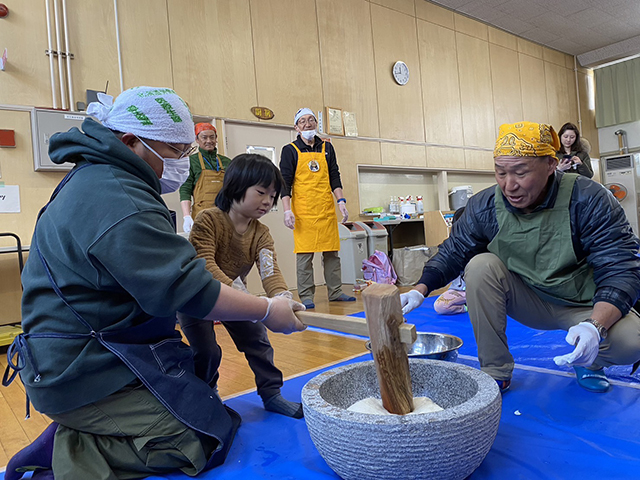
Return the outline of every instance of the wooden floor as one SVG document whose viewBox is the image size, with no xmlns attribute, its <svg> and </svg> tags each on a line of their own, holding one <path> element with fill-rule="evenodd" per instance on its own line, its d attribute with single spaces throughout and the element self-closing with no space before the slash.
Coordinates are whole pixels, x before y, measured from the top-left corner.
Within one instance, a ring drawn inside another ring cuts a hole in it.
<svg viewBox="0 0 640 480">
<path fill-rule="evenodd" d="M 285 379 L 301 375 L 339 362 L 366 352 L 363 341 L 356 339 L 324 333 L 308 331 L 290 335 L 270 334 L 270 339 L 275 351 L 275 363 L 282 371 Z M 44 429 L 50 423 L 49 419 L 32 409 L 30 419 L 25 420 L 25 396 L 24 387 L 18 378 L 8 388 L 0 387 L 0 468 L 5 466 L 14 453 L 31 443 Z M 219 343 L 223 350 L 223 359 L 220 371 L 219 390 L 223 400 L 255 389 L 254 378 L 243 355 L 238 352 L 223 326 L 216 324 L 216 335 Z M 346 315 L 364 311 L 360 295 L 356 293 L 357 302 L 328 302 L 325 287 L 318 287 L 315 298 L 316 312 Z M 0 352 L 0 374 L 6 367 L 6 355 Z M 348 293 L 349 286 L 345 285 L 344 290 Z M 408 287 L 400 289 L 405 292 Z"/>
</svg>

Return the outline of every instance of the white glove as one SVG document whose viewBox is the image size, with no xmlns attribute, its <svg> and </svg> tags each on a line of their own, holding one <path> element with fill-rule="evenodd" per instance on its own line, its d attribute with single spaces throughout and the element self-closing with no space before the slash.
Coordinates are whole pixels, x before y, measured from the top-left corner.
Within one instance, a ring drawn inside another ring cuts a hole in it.
<svg viewBox="0 0 640 480">
<path fill-rule="evenodd" d="M 183 223 L 183 231 L 188 234 L 191 230 L 193 226 L 194 222 L 191 216 L 187 215 L 188 216 L 184 216 Z"/>
<path fill-rule="evenodd" d="M 284 213 L 284 222 L 285 226 L 291 229 L 294 229 L 295 221 L 295 217 L 292 211 L 287 209 Z"/>
<path fill-rule="evenodd" d="M 276 297 L 283 297 L 288 299 L 289 300 L 293 300 L 293 294 L 289 291 L 283 291 L 273 296 Z"/>
<path fill-rule="evenodd" d="M 343 223 L 347 222 L 349 215 L 345 202 L 339 202 L 338 205 L 340 211 L 343 217 L 342 219 L 342 223 Z"/>
<path fill-rule="evenodd" d="M 401 294 L 400 297 L 402 307 L 402 311 L 403 315 L 404 315 L 410 312 L 421 305 L 423 302 L 425 297 L 418 291 L 413 289 L 408 292 Z"/>
<path fill-rule="evenodd" d="M 306 326 L 295 316 L 294 312 L 305 310 L 305 305 L 283 297 L 275 297 L 273 298 L 265 298 L 268 302 L 268 306 L 267 311 L 262 320 L 263 324 L 270 330 L 275 332 L 288 334 L 306 329 Z"/>
<path fill-rule="evenodd" d="M 251 294 L 250 293 L 246 287 L 246 286 L 240 277 L 239 276 L 233 281 L 232 286 L 232 288 L 247 294 Z"/>
<path fill-rule="evenodd" d="M 569 329 L 565 339 L 570 345 L 576 345 L 574 351 L 565 355 L 554 357 L 554 362 L 558 365 L 567 365 L 589 367 L 595 360 L 599 351 L 600 336 L 598 331 L 595 326 L 587 322 L 582 322 Z"/>
</svg>

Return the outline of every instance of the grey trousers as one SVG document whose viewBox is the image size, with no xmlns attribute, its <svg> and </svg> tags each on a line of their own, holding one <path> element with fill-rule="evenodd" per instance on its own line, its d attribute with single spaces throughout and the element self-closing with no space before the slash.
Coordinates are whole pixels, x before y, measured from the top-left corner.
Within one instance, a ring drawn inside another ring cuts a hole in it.
<svg viewBox="0 0 640 480">
<path fill-rule="evenodd" d="M 297 253 L 296 256 L 298 294 L 302 302 L 308 300 L 313 301 L 315 290 L 315 285 L 313 271 L 313 261 L 314 253 Z M 341 263 L 337 251 L 322 252 L 322 260 L 324 272 L 324 276 L 328 292 L 329 301 L 333 301 L 342 295 Z"/>
<path fill-rule="evenodd" d="M 509 351 L 506 332 L 507 315 L 524 325 L 539 330 L 566 330 L 590 317 L 593 307 L 573 307 L 554 304 L 541 299 L 517 274 L 509 271 L 501 260 L 495 254 L 485 253 L 476 256 L 468 264 L 465 270 L 466 292 L 468 309 L 478 348 L 478 356 L 482 370 L 497 380 L 506 380 L 511 378 L 514 365 L 513 357 Z M 592 367 L 607 367 L 613 365 L 630 365 L 640 360 L 640 317 L 632 310 L 609 330 L 608 337 L 600 344 L 599 353 Z M 574 348 L 567 344 L 566 350 L 558 351 L 558 355 L 570 352 Z"/>
</svg>

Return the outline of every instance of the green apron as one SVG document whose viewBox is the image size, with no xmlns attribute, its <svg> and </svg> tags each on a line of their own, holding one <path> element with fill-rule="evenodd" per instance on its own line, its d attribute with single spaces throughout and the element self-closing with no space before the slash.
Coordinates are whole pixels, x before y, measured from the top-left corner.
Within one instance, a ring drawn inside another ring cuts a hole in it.
<svg viewBox="0 0 640 480">
<path fill-rule="evenodd" d="M 596 287 L 593 278 L 593 270 L 585 260 L 577 261 L 572 242 L 569 205 L 573 188 L 577 174 L 564 174 L 561 180 L 554 207 L 529 214 L 517 214 L 509 212 L 505 206 L 505 200 L 500 188 L 496 185 L 495 201 L 496 213 L 499 230 L 497 234 L 488 246 L 488 250 L 498 256 L 510 271 L 519 275 L 542 299 L 556 304 L 575 306 L 591 306 Z"/>
</svg>

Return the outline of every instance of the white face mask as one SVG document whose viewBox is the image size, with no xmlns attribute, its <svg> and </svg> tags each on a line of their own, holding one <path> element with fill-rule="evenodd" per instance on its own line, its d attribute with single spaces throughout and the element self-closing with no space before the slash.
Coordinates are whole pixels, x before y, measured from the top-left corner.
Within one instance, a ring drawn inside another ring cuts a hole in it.
<svg viewBox="0 0 640 480">
<path fill-rule="evenodd" d="M 186 180 L 188 178 L 190 165 L 188 156 L 178 159 L 172 158 L 164 158 L 141 139 L 137 137 L 144 146 L 158 157 L 163 163 L 163 170 L 161 178 L 159 179 L 161 186 L 161 194 L 165 194 L 174 192 L 179 189 Z"/>
<path fill-rule="evenodd" d="M 314 138 L 316 134 L 316 130 L 314 129 L 312 130 L 305 130 L 301 131 L 301 136 L 305 139 L 309 141 L 313 139 Z"/>
<path fill-rule="evenodd" d="M 173 159 L 167 158 L 163 159 L 164 163 L 163 173 L 159 180 L 161 185 L 161 193 L 163 194 L 175 192 L 177 190 L 182 186 L 187 179 L 189 174 L 189 158 L 187 157 L 180 159 Z"/>
</svg>

